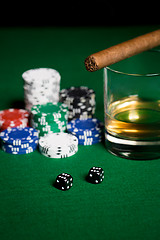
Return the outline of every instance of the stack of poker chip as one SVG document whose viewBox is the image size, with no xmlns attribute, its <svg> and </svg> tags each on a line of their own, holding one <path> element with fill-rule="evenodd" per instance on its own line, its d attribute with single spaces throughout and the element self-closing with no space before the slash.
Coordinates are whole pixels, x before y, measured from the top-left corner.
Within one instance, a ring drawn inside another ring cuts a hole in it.
<svg viewBox="0 0 160 240">
<path fill-rule="evenodd" d="M 8 128 L 19 127 L 27 127 L 29 123 L 29 112 L 23 109 L 8 109 L 0 111 L 0 131 L 3 131 Z"/>
<path fill-rule="evenodd" d="M 31 126 L 36 129 L 38 130 L 40 136 L 43 136 L 50 133 L 63 132 L 65 131 L 67 127 L 68 117 L 68 107 L 60 102 L 56 104 L 50 103 L 49 103 L 42 105 L 36 105 L 32 107 L 31 112 Z"/>
<path fill-rule="evenodd" d="M 95 118 L 91 118 L 93 119 L 88 119 L 84 120 L 76 119 L 71 121 L 67 124 L 67 128 L 68 132 L 74 135 L 78 138 L 78 144 L 83 145 L 92 145 L 101 142 L 103 138 L 103 129 L 104 127 L 102 122 Z"/>
<path fill-rule="evenodd" d="M 23 128 L 18 128 L 14 127 L 16 128 L 9 128 L 0 133 L 1 142 L 2 150 L 8 153 L 13 154 L 27 154 L 32 152 L 37 148 L 38 140 L 38 133 L 35 129 L 27 127 Z"/>
<path fill-rule="evenodd" d="M 22 74 L 22 77 L 24 81 L 24 94 L 25 108 L 29 111 L 30 111 L 33 105 L 42 104 L 44 104 L 48 102 L 56 103 L 59 101 L 60 81 L 61 77 L 59 73 L 55 70 L 50 68 L 38 68 L 36 69 L 32 69 L 27 71 Z"/>
<path fill-rule="evenodd" d="M 60 100 L 58 101 L 62 102 L 68 106 L 69 112 L 68 119 L 69 121 L 73 119 L 79 118 L 80 119 L 85 119 L 92 118 L 95 112 L 96 103 L 95 100 L 95 94 L 94 90 L 84 86 L 80 86 L 82 87 L 73 87 L 66 89 L 62 89 L 60 92 Z"/>
<path fill-rule="evenodd" d="M 40 138 L 39 143 L 39 150 L 44 156 L 52 158 L 64 158 L 73 156 L 78 150 L 78 141 L 77 137 L 67 133 L 52 133 Z"/>
</svg>

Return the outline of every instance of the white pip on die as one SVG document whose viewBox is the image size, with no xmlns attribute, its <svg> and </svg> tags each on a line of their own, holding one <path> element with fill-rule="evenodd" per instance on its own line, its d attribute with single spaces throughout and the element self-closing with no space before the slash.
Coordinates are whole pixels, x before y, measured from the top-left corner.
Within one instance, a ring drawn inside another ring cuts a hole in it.
<svg viewBox="0 0 160 240">
<path fill-rule="evenodd" d="M 62 173 L 58 175 L 56 179 L 55 186 L 57 188 L 64 191 L 69 189 L 71 188 L 73 183 L 73 179 L 71 175 L 66 173 Z"/>
<path fill-rule="evenodd" d="M 87 178 L 88 182 L 95 184 L 101 183 L 103 181 L 104 177 L 104 170 L 100 167 L 92 167 L 89 171 Z"/>
</svg>

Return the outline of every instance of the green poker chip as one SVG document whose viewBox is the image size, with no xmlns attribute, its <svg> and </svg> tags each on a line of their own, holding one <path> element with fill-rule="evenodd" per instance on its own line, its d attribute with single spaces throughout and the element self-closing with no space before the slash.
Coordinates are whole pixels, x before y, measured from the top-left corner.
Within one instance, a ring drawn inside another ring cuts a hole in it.
<svg viewBox="0 0 160 240">
<path fill-rule="evenodd" d="M 38 130 L 40 136 L 43 136 L 50 133 L 63 132 L 66 130 L 68 119 L 68 108 L 65 104 L 61 103 L 54 104 L 52 103 L 46 103 L 48 104 L 40 105 L 34 105 L 31 110 L 31 123 L 32 127 Z"/>
<path fill-rule="evenodd" d="M 54 104 L 52 103 L 46 103 L 48 104 L 40 105 L 36 105 L 32 107 L 31 112 L 34 115 L 46 117 L 57 118 L 59 118 L 60 115 L 68 111 L 68 107 L 65 104 L 61 103 Z"/>
</svg>

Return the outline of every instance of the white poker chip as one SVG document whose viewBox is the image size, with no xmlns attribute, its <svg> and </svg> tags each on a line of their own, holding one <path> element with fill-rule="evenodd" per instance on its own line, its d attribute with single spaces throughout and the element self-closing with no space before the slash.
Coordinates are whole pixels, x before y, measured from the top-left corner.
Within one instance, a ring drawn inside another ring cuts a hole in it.
<svg viewBox="0 0 160 240">
<path fill-rule="evenodd" d="M 48 157 L 53 158 L 61 158 L 73 156 L 78 150 L 78 140 L 76 136 L 66 133 L 63 132 L 59 133 L 52 133 L 40 138 L 39 143 L 39 149 L 42 154 Z"/>
<path fill-rule="evenodd" d="M 43 147 L 54 148 L 52 149 L 61 147 L 65 148 L 73 144 L 76 145 L 78 144 L 78 140 L 77 137 L 71 134 L 62 132 L 60 133 L 55 133 L 49 134 L 45 136 L 40 138 L 39 143 L 40 146 Z"/>
<path fill-rule="evenodd" d="M 54 69 L 48 68 L 38 68 L 34 69 L 31 69 L 27 71 L 22 74 L 22 77 L 24 81 L 24 98 L 25 106 L 26 110 L 30 111 L 33 105 L 44 104 L 48 103 L 49 102 L 55 103 L 59 102 L 60 83 L 61 77 L 59 73 L 59 72 Z"/>
<path fill-rule="evenodd" d="M 59 72 L 54 69 L 48 68 L 37 68 L 35 69 L 31 69 L 27 71 L 22 74 L 22 77 L 27 83 L 36 82 L 36 83 L 43 82 L 44 84 L 49 83 L 49 80 L 56 81 L 60 81 L 60 77 L 61 79 Z"/>
<path fill-rule="evenodd" d="M 64 158 L 73 156 L 78 150 L 78 146 L 73 149 L 75 150 L 69 151 L 67 149 L 63 151 L 64 150 L 57 149 L 57 152 L 55 149 L 55 151 L 52 149 L 47 150 L 47 153 L 45 149 L 40 148 L 40 151 L 44 156 L 52 158 Z"/>
</svg>

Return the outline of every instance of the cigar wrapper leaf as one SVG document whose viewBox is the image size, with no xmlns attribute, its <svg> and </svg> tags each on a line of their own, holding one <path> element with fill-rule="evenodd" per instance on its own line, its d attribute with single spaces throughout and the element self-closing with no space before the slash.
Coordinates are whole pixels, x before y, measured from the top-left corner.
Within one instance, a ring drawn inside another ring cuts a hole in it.
<svg viewBox="0 0 160 240">
<path fill-rule="evenodd" d="M 109 66 L 115 63 L 130 57 L 158 46 L 159 44 L 160 46 L 160 29 L 157 30 L 143 35 L 142 35 L 127 41 L 121 43 L 116 45 L 109 48 L 93 54 L 89 56 L 85 59 L 85 66 L 88 71 L 93 72 L 105 67 Z"/>
</svg>

